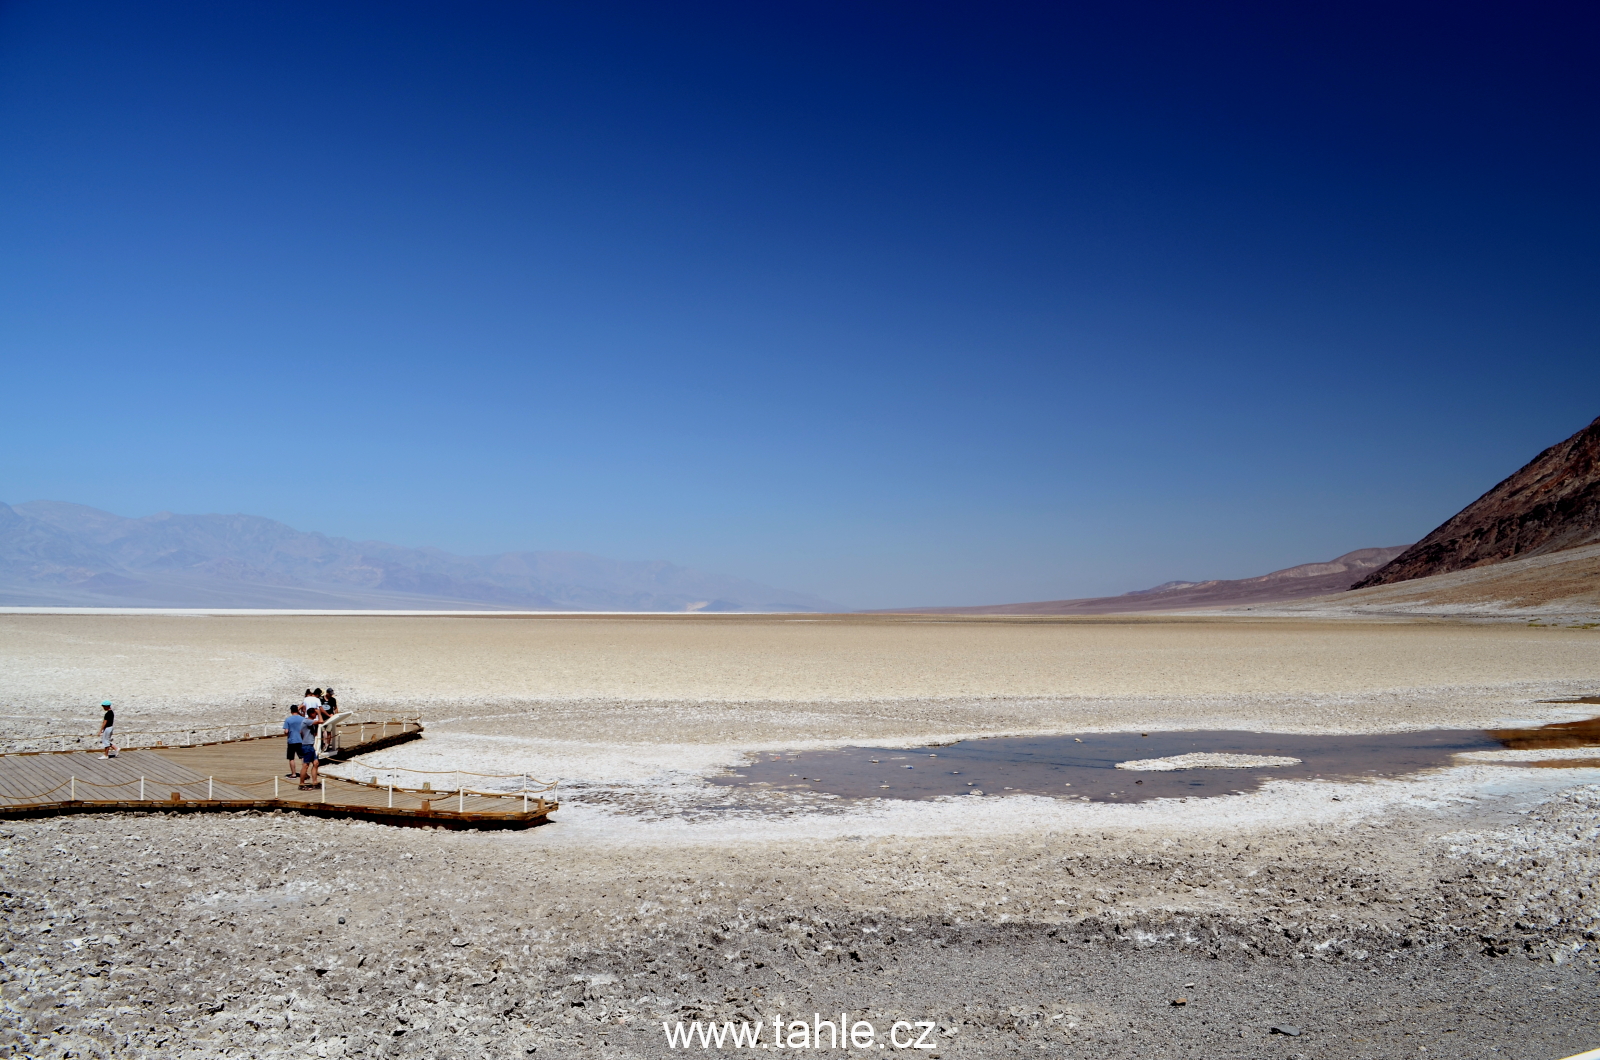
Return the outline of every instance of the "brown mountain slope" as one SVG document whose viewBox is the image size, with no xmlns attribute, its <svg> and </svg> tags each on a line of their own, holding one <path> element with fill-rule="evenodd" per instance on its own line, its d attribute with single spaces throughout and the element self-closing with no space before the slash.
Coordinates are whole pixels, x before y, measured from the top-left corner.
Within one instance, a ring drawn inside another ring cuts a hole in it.
<svg viewBox="0 0 1600 1060">
<path fill-rule="evenodd" d="M 1495 564 L 1321 597 L 1252 608 L 1252 614 L 1312 617 L 1407 616 L 1442 618 L 1494 618 L 1586 623 L 1600 621 L 1600 543 L 1545 554 L 1525 556 Z"/>
<path fill-rule="evenodd" d="M 1544 452 L 1388 564 L 1351 587 L 1357 589 L 1389 584 L 1501 562 L 1512 558 L 1544 554 L 1600 542 L 1600 421 L 1599 417 L 1586 428 Z"/>
<path fill-rule="evenodd" d="M 1113 597 L 960 607 L 932 607 L 901 609 L 879 613 L 990 614 L 1106 614 L 1180 610 L 1290 601 L 1343 591 L 1354 581 L 1405 551 L 1405 546 L 1360 549 L 1327 562 L 1304 564 L 1254 578 L 1197 582 L 1173 582 L 1154 588 Z"/>
</svg>

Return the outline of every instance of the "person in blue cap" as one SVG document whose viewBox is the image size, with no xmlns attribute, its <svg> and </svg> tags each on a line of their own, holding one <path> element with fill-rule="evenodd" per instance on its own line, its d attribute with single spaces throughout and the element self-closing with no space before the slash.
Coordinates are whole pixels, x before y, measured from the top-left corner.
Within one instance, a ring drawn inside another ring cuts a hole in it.
<svg viewBox="0 0 1600 1060">
<path fill-rule="evenodd" d="M 101 705 L 104 711 L 102 723 L 98 734 L 102 744 L 102 752 L 99 759 L 115 758 L 119 752 L 114 740 L 114 732 L 115 714 L 111 700 L 105 698 Z"/>
</svg>

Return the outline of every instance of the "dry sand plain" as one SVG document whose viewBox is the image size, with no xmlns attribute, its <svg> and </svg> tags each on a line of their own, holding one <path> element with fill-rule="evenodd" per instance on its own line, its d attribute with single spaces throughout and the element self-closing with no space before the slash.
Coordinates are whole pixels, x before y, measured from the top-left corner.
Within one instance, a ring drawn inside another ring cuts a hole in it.
<svg viewBox="0 0 1600 1060">
<path fill-rule="evenodd" d="M 808 795 L 734 799 L 699 780 L 755 751 L 866 742 L 912 744 L 961 736 L 1155 727 L 1367 731 L 1569 720 L 1589 708 L 1539 702 L 1600 691 L 1600 631 L 1489 624 L 1215 619 L 928 619 L 913 617 L 205 618 L 0 615 L 0 686 L 8 735 L 92 726 L 101 696 L 117 698 L 124 729 L 213 721 L 260 723 L 306 684 L 336 684 L 346 705 L 423 708 L 429 739 L 381 753 L 377 766 L 528 770 L 564 777 L 558 823 L 521 834 L 452 834 L 270 815 L 91 818 L 6 823 L 0 847 L 6 907 L 0 990 L 14 1056 L 666 1056 L 661 1020 L 771 1018 L 846 1010 L 878 1023 L 932 1020 L 935 1056 L 1558 1057 L 1599 1045 L 1600 769 L 1529 769 L 1479 759 L 1424 776 L 1377 782 L 1273 783 L 1247 796 L 1134 805 L 1089 805 L 1032 797 L 846 804 Z"/>
</svg>

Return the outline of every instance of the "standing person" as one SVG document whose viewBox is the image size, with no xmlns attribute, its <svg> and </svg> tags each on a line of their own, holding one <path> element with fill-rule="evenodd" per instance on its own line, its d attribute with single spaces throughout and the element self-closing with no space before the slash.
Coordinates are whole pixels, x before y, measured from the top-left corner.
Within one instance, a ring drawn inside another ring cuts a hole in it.
<svg viewBox="0 0 1600 1060">
<path fill-rule="evenodd" d="M 315 785 L 319 776 L 317 739 L 322 717 L 322 708 L 320 696 L 308 689 L 303 705 L 306 721 L 302 734 L 301 753 L 300 789 L 304 790 Z"/>
<path fill-rule="evenodd" d="M 310 736 L 299 747 L 302 761 L 298 787 L 300 791 L 316 787 L 319 777 L 318 754 L 314 736 Z"/>
<path fill-rule="evenodd" d="M 290 712 L 284 721 L 283 729 L 286 735 L 286 758 L 290 764 L 286 777 L 292 779 L 297 777 L 296 769 L 301 757 L 301 748 L 306 721 L 300 712 L 304 709 L 299 703 L 290 706 Z"/>
<path fill-rule="evenodd" d="M 115 714 L 112 703 L 109 699 L 104 699 L 101 705 L 104 712 L 101 726 L 98 733 L 102 744 L 102 754 L 98 757 L 102 759 L 115 758 L 118 754 L 118 748 L 114 741 L 114 732 Z"/>
<path fill-rule="evenodd" d="M 338 703 L 333 690 L 331 686 L 324 691 L 322 698 L 326 718 L 330 718 L 338 714 L 339 710 Z M 323 741 L 326 750 L 330 752 L 335 751 L 336 726 L 324 726 Z"/>
</svg>

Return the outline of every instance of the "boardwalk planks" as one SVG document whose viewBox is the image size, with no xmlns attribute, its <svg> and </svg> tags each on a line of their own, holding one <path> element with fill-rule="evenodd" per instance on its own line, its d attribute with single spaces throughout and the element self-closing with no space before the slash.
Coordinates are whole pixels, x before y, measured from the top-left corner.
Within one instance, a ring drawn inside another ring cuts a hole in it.
<svg viewBox="0 0 1600 1060">
<path fill-rule="evenodd" d="M 284 809 L 324 816 L 357 817 L 394 823 L 429 824 L 450 827 L 524 827 L 545 822 L 559 804 L 537 796 L 418 793 L 330 778 L 304 792 L 284 775 L 288 769 L 283 740 L 278 737 L 124 752 L 114 759 L 101 759 L 96 751 L 0 754 L 0 816 L 31 816 L 83 812 L 194 812 L 249 809 Z M 387 725 L 373 724 L 341 733 L 341 758 L 421 735 L 419 723 L 398 721 Z"/>
</svg>

